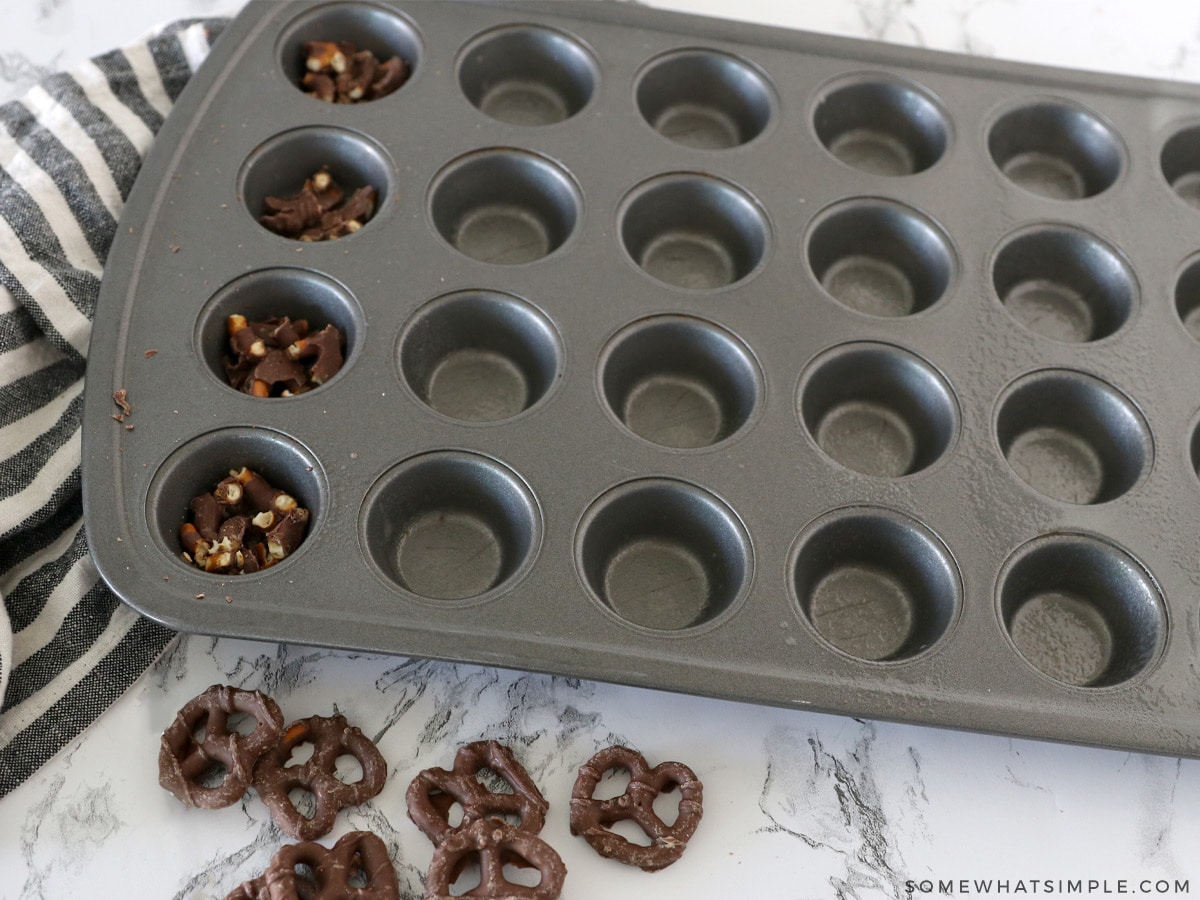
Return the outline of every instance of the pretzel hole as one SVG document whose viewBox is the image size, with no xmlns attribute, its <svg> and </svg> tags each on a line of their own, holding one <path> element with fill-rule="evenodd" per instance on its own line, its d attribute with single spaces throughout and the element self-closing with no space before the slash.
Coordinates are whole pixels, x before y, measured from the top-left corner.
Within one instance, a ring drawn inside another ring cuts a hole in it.
<svg viewBox="0 0 1200 900">
<path fill-rule="evenodd" d="M 540 885 L 542 880 L 542 873 L 536 866 L 516 853 L 508 852 L 505 856 L 505 863 L 502 869 L 504 880 L 508 883 L 532 888 Z"/>
<path fill-rule="evenodd" d="M 463 806 L 459 802 L 454 802 L 449 808 L 446 813 L 446 820 L 448 825 L 452 828 L 457 828 L 462 824 L 465 814 Z"/>
<path fill-rule="evenodd" d="M 361 854 L 356 854 L 351 862 L 347 877 L 347 886 L 353 889 L 357 889 L 361 890 L 370 887 L 370 880 L 363 861 Z"/>
<path fill-rule="evenodd" d="M 361 764 L 357 757 L 349 753 L 345 753 L 338 756 L 335 762 L 335 777 L 345 784 L 355 784 L 362 780 L 365 775 Z"/>
<path fill-rule="evenodd" d="M 312 757 L 315 750 L 315 745 L 310 741 L 305 741 L 293 747 L 285 767 L 290 767 L 304 764 Z"/>
<path fill-rule="evenodd" d="M 605 826 L 608 830 L 621 837 L 631 844 L 648 848 L 653 843 L 651 838 L 633 819 L 622 819 Z"/>
<path fill-rule="evenodd" d="M 206 737 L 209 714 L 205 711 L 196 721 L 192 727 L 191 737 L 195 744 L 199 745 L 203 743 Z"/>
<path fill-rule="evenodd" d="M 308 863 L 298 862 L 293 868 L 295 883 L 296 895 L 301 898 L 316 898 L 319 886 L 313 869 Z"/>
<path fill-rule="evenodd" d="M 306 819 L 312 819 L 317 811 L 317 799 L 311 791 L 301 787 L 295 787 L 289 791 L 288 798 L 299 814 Z"/>
<path fill-rule="evenodd" d="M 450 895 L 455 897 L 464 895 L 481 885 L 481 874 L 480 855 L 478 851 L 473 851 L 463 855 L 458 862 L 450 886 Z"/>
<path fill-rule="evenodd" d="M 592 793 L 592 798 L 599 801 L 614 799 L 626 793 L 631 780 L 631 776 L 629 770 L 623 767 L 615 767 L 607 770 L 602 776 Z"/>
<path fill-rule="evenodd" d="M 678 784 L 674 782 L 668 782 L 662 786 L 652 805 L 653 811 L 666 827 L 672 827 L 678 818 L 681 795 Z"/>
<path fill-rule="evenodd" d="M 226 729 L 231 733 L 236 733 L 244 737 L 251 735 L 257 730 L 259 723 L 256 717 L 252 713 L 238 711 L 233 713 L 227 718 L 226 725 Z"/>
<path fill-rule="evenodd" d="M 475 777 L 477 782 L 493 793 L 514 794 L 515 790 L 507 779 L 489 767 L 484 766 L 477 771 Z"/>
<path fill-rule="evenodd" d="M 226 766 L 220 762 L 213 760 L 207 767 L 195 780 L 196 784 L 204 788 L 210 789 L 220 787 L 224 782 L 228 771 Z"/>
</svg>

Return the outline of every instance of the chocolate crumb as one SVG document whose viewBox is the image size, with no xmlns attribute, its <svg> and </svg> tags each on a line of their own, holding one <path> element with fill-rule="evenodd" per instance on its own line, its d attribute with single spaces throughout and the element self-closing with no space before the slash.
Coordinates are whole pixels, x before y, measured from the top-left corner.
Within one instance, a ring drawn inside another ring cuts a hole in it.
<svg viewBox="0 0 1200 900">
<path fill-rule="evenodd" d="M 155 349 L 152 349 L 145 351 L 144 356 L 146 358 L 150 358 L 156 355 L 159 352 Z"/>
<path fill-rule="evenodd" d="M 123 422 L 125 418 L 132 414 L 132 409 L 127 399 L 127 393 L 126 389 L 119 389 L 113 393 L 113 401 L 121 408 L 122 412 L 112 417 L 119 422 Z"/>
</svg>

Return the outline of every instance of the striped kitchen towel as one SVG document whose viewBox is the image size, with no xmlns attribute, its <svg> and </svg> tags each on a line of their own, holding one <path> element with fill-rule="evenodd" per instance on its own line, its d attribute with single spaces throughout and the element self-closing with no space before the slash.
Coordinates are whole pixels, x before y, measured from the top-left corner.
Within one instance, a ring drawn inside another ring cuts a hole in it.
<svg viewBox="0 0 1200 900">
<path fill-rule="evenodd" d="M 173 633 L 126 608 L 98 577 L 83 530 L 80 476 L 81 421 L 85 365 L 101 274 L 122 210 L 143 159 L 173 103 L 227 21 L 223 19 L 180 21 L 125 49 L 105 54 L 70 72 L 50 76 L 20 100 L 0 105 L 0 599 L 0 797 L 14 789 L 103 712 L 161 653 Z"/>
</svg>

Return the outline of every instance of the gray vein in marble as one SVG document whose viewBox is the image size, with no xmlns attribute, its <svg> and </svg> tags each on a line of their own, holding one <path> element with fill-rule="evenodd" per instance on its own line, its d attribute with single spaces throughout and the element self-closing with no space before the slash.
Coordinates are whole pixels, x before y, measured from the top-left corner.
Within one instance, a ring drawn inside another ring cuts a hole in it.
<svg viewBox="0 0 1200 900">
<path fill-rule="evenodd" d="M 45 899 L 44 884 L 48 873 L 42 870 L 36 860 L 36 850 L 40 833 L 50 816 L 58 798 L 66 782 L 66 774 L 59 774 L 54 777 L 41 799 L 31 807 L 20 834 L 21 855 L 26 864 L 28 874 L 19 896 L 28 900 L 41 900 Z"/>
<path fill-rule="evenodd" d="M 62 55 L 61 51 L 44 64 L 36 62 L 21 50 L 0 52 L 0 81 L 12 83 L 14 86 L 31 85 L 56 71 L 59 67 L 58 62 Z"/>
<path fill-rule="evenodd" d="M 976 0 L 960 13 L 958 28 L 961 37 L 959 50 L 970 55 L 989 57 L 995 56 L 995 45 L 982 33 L 976 30 L 971 21 L 975 14 L 990 6 L 995 0 Z"/>
<path fill-rule="evenodd" d="M 863 0 L 857 6 L 865 35 L 877 40 L 899 40 L 905 43 L 914 43 L 918 46 L 925 46 L 924 38 L 915 23 L 903 13 L 913 7 L 915 0 Z"/>
<path fill-rule="evenodd" d="M 876 761 L 872 753 L 877 734 L 875 723 L 858 722 L 857 737 L 845 748 L 828 748 L 820 733 L 813 731 L 804 736 L 790 729 L 778 728 L 766 738 L 767 774 L 758 805 L 771 824 L 762 830 L 788 834 L 804 842 L 811 850 L 841 858 L 841 872 L 831 872 L 827 880 L 838 900 L 862 900 L 874 896 L 902 896 L 906 870 L 904 860 L 890 839 L 894 831 L 875 772 Z M 903 782 L 905 795 L 911 799 L 925 795 L 917 759 L 913 774 Z M 817 864 L 826 872 L 839 868 L 828 858 Z M 808 766 L 797 749 L 805 744 L 809 747 Z"/>
<path fill-rule="evenodd" d="M 58 13 L 69 8 L 70 4 L 70 0 L 39 0 L 37 17 L 39 22 L 43 22 L 52 18 Z"/>
<path fill-rule="evenodd" d="M 1186 873 L 1175 858 L 1169 843 L 1175 821 L 1175 807 L 1177 791 L 1182 773 L 1182 760 L 1162 760 L 1155 758 L 1143 758 L 1146 774 L 1144 799 L 1141 805 L 1142 815 L 1138 828 L 1141 860 L 1148 865 L 1162 868 L 1166 873 L 1178 877 L 1185 877 Z"/>
</svg>

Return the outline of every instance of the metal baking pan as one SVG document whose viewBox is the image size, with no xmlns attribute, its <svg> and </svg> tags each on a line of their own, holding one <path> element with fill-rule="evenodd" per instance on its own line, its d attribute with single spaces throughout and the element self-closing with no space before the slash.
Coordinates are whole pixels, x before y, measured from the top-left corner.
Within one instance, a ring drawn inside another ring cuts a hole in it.
<svg viewBox="0 0 1200 900">
<path fill-rule="evenodd" d="M 180 630 L 477 662 L 778 705 L 1188 756 L 1200 753 L 1196 537 L 1200 514 L 1200 93 L 1196 87 L 974 59 L 603 3 L 252 3 L 228 29 L 173 111 L 132 194 L 104 275 L 86 394 L 84 474 L 86 526 L 103 579 L 138 611 Z M 203 573 L 182 560 L 178 535 L 192 497 L 242 465 L 257 470 L 312 511 L 305 543 L 276 567 L 237 577 Z M 321 388 L 289 399 L 260 399 L 229 388 L 220 364 L 228 314 L 305 316 L 346 333 L 346 366 Z M 363 229 L 331 242 L 297 243 L 260 226 L 264 197 L 292 192 L 324 165 L 345 186 L 375 186 L 379 205 Z M 413 74 L 397 92 L 368 104 L 324 104 L 298 90 L 305 40 L 345 40 L 406 59 Z M 115 423 L 115 391 L 125 390 L 132 415 Z"/>
</svg>

